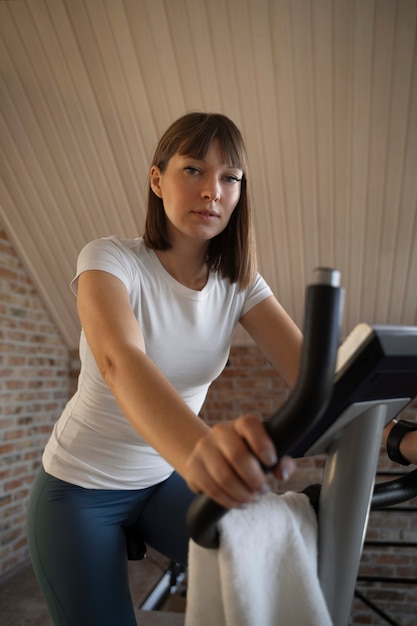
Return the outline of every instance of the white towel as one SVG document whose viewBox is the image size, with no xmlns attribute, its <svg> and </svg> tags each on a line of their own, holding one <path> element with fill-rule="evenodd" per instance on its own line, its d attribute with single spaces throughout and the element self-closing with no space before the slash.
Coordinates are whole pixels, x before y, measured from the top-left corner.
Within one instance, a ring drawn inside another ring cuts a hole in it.
<svg viewBox="0 0 417 626">
<path fill-rule="evenodd" d="M 331 626 L 331 621 L 317 575 L 317 519 L 306 495 L 289 492 L 283 495 L 268 494 L 255 503 L 228 512 L 219 522 L 220 548 L 213 550 L 201 548 L 191 539 L 189 551 L 188 586 L 185 626 Z"/>
</svg>

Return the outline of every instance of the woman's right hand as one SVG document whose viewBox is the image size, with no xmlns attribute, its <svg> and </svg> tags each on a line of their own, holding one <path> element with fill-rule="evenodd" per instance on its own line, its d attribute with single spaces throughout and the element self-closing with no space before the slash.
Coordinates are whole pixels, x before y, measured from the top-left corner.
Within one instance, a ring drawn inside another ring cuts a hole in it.
<svg viewBox="0 0 417 626">
<path fill-rule="evenodd" d="M 232 508 L 255 500 L 269 489 L 266 475 L 261 466 L 272 467 L 275 477 L 284 481 L 295 471 L 295 462 L 290 457 L 284 457 L 278 462 L 274 445 L 260 420 L 255 415 L 244 415 L 231 422 L 218 423 L 204 436 L 197 441 L 186 465 L 186 479 L 191 489 L 197 493 L 202 492 L 226 508 Z"/>
</svg>

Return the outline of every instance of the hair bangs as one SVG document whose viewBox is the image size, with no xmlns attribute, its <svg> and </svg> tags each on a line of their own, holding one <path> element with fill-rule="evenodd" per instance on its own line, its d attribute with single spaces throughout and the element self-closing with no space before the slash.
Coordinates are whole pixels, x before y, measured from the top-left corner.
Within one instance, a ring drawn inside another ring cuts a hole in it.
<svg viewBox="0 0 417 626">
<path fill-rule="evenodd" d="M 227 164 L 241 170 L 246 175 L 247 163 L 246 150 L 239 133 L 229 119 L 219 114 L 213 114 L 198 121 L 193 132 L 184 137 L 178 148 L 178 153 L 184 156 L 189 156 L 201 160 L 205 157 L 210 146 L 214 140 L 218 141 L 219 146 L 222 157 Z"/>
</svg>

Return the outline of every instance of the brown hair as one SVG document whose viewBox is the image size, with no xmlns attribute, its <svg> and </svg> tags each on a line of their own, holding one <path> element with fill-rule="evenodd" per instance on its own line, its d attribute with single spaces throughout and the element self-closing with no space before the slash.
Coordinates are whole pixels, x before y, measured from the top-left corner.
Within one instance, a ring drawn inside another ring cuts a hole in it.
<svg viewBox="0 0 417 626">
<path fill-rule="evenodd" d="M 210 145 L 214 139 L 218 140 L 223 156 L 232 166 L 242 170 L 241 191 L 239 200 L 225 229 L 210 241 L 207 254 L 207 260 L 210 271 L 219 271 L 223 277 L 229 278 L 231 282 L 236 282 L 242 290 L 253 282 L 256 271 L 256 259 L 250 205 L 247 188 L 247 161 L 246 150 L 242 136 L 239 130 L 231 120 L 222 114 L 193 112 L 182 116 L 169 127 L 160 140 L 155 152 L 151 165 L 155 165 L 163 172 L 166 168 L 171 157 L 176 154 L 186 155 L 199 159 L 204 158 Z M 166 250 L 171 247 L 166 228 L 166 218 L 162 200 L 154 193 L 149 184 L 148 197 L 148 208 L 145 226 L 144 240 L 149 249 Z"/>
</svg>

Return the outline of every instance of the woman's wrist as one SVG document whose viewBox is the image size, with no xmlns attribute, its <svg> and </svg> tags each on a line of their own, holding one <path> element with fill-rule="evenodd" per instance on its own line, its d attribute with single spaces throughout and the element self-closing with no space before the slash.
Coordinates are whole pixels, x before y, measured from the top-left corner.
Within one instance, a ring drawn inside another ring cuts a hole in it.
<svg viewBox="0 0 417 626">
<path fill-rule="evenodd" d="M 403 456 L 413 465 L 417 465 L 417 424 L 415 424 L 416 428 L 415 430 L 407 432 L 402 439 L 400 443 L 400 449 Z"/>
<path fill-rule="evenodd" d="M 386 443 L 387 454 L 391 460 L 402 465 L 407 466 L 411 463 L 417 463 L 417 424 L 403 420 L 398 420 L 394 419 L 387 434 Z"/>
</svg>

